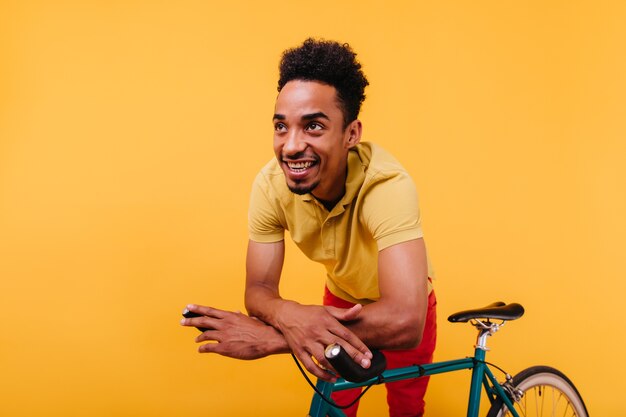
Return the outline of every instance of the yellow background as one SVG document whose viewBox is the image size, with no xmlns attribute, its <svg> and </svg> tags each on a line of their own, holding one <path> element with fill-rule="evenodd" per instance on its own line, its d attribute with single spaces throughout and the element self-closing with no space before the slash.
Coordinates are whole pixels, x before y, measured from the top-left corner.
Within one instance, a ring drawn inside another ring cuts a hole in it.
<svg viewBox="0 0 626 417">
<path fill-rule="evenodd" d="M 287 355 L 251 362 L 195 354 L 195 331 L 178 326 L 180 312 L 187 302 L 242 309 L 248 189 L 256 171 L 272 156 L 270 119 L 276 94 L 277 64 L 281 51 L 313 35 L 352 43 L 371 82 L 361 117 L 365 140 L 376 141 L 400 158 L 418 184 L 429 251 L 438 275 L 439 343 L 436 357 L 441 360 L 470 355 L 474 341 L 473 328 L 446 323 L 449 313 L 499 300 L 522 302 L 528 313 L 492 339 L 490 359 L 513 373 L 533 364 L 550 364 L 568 373 L 582 393 L 593 416 L 626 415 L 623 392 L 625 334 L 622 310 L 625 291 L 626 136 L 626 4 L 621 1 L 532 1 L 349 2 L 157 1 L 0 1 L 0 416 L 72 416 L 305 415 L 311 393 Z M 323 267 L 309 264 L 289 243 L 283 294 L 310 303 L 320 301 Z M 464 415 L 469 371 L 453 376 L 434 377 L 428 397 L 430 416 Z M 384 415 L 384 391 L 379 388 L 365 398 L 363 417 Z"/>
</svg>

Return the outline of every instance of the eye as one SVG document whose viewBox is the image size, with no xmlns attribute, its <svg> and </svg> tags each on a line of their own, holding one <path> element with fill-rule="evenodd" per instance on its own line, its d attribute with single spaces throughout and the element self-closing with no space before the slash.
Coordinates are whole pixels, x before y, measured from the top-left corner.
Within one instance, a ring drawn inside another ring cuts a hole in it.
<svg viewBox="0 0 626 417">
<path fill-rule="evenodd" d="M 323 125 L 317 122 L 311 122 L 306 126 L 305 130 L 310 131 L 318 131 L 323 129 L 324 127 Z"/>
<path fill-rule="evenodd" d="M 287 128 L 285 124 L 281 122 L 278 122 L 274 124 L 274 130 L 277 132 L 284 132 L 288 129 Z"/>
</svg>

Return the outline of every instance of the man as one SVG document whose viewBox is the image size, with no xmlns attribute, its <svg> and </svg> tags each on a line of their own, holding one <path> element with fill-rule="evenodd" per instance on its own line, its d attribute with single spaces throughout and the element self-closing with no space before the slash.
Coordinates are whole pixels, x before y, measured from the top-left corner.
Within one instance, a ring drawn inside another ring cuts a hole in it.
<svg viewBox="0 0 626 417">
<path fill-rule="evenodd" d="M 389 368 L 431 362 L 436 338 L 435 297 L 430 284 L 428 266 L 415 187 L 409 175 L 393 157 L 376 145 L 360 142 L 362 129 L 358 116 L 368 83 L 350 46 L 333 42 L 308 39 L 300 47 L 286 51 L 281 59 L 277 98 L 273 117 L 275 158 L 261 170 L 254 182 L 249 210 L 249 237 L 245 301 L 249 316 L 200 306 L 190 306 L 191 310 L 206 316 L 182 321 L 184 325 L 211 328 L 196 340 L 216 342 L 202 345 L 199 350 L 242 359 L 252 359 L 278 353 L 293 352 L 310 373 L 324 380 L 335 380 L 323 352 L 327 345 L 338 343 L 363 367 L 370 367 L 371 352 L 368 347 L 383 349 Z M 324 265 L 327 275 L 323 306 L 304 305 L 280 297 L 279 286 L 284 257 L 284 230 L 309 258 Z M 427 378 L 387 384 L 390 416 L 422 416 Z M 345 405 L 358 395 L 358 390 L 334 393 L 334 400 Z M 349 416 L 355 416 L 358 403 L 346 411 Z"/>
</svg>

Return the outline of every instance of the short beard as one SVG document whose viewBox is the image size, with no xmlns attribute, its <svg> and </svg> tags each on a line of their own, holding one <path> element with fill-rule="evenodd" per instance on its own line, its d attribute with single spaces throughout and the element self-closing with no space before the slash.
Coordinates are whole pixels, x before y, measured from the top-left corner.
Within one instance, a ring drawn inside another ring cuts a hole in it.
<svg viewBox="0 0 626 417">
<path fill-rule="evenodd" d="M 288 187 L 291 192 L 298 195 L 302 195 L 307 194 L 311 192 L 319 185 L 319 181 L 318 181 L 309 186 L 305 186 L 298 184 L 292 187 L 291 185 L 287 184 Z"/>
</svg>

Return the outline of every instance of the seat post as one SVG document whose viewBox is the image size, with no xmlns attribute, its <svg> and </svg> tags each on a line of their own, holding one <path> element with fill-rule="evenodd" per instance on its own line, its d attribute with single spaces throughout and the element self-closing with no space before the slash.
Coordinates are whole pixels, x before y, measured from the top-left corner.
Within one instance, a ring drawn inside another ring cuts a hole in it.
<svg viewBox="0 0 626 417">
<path fill-rule="evenodd" d="M 483 351 L 488 351 L 487 344 L 487 339 L 491 334 L 490 330 L 484 329 L 479 329 L 476 343 L 474 346 L 475 349 L 479 349 Z"/>
<path fill-rule="evenodd" d="M 483 351 L 488 351 L 487 344 L 487 338 L 497 332 L 506 322 L 504 321 L 501 323 L 493 323 L 488 320 L 484 322 L 479 319 L 474 319 L 469 322 L 478 329 L 478 333 L 476 345 L 474 347 Z"/>
</svg>

